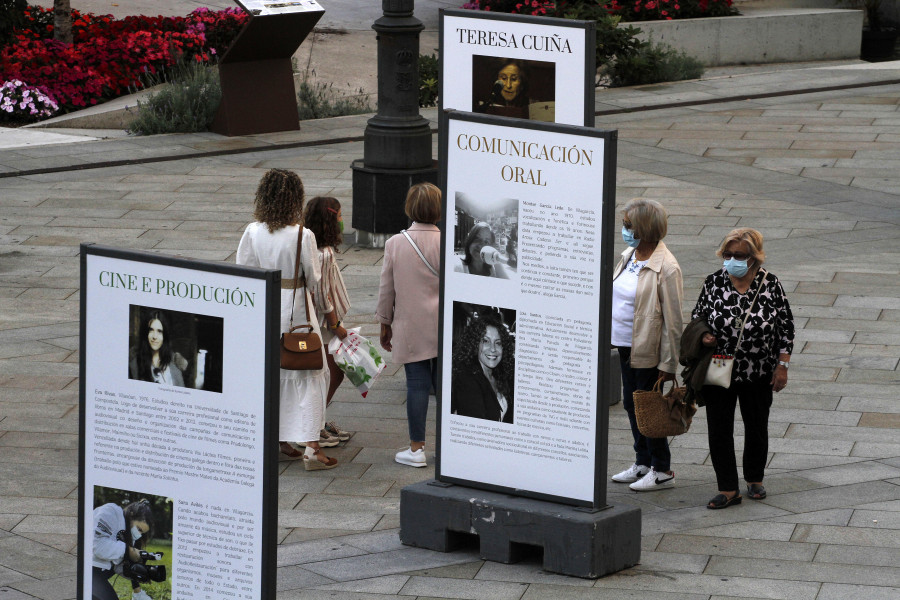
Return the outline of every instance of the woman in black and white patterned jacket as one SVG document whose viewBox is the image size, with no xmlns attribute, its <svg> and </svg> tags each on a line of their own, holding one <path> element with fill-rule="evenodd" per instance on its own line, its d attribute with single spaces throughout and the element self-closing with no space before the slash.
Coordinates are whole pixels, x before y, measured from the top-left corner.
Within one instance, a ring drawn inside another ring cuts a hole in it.
<svg viewBox="0 0 900 600">
<path fill-rule="evenodd" d="M 707 277 L 691 317 L 703 317 L 713 333 L 704 335 L 703 344 L 716 347 L 716 355 L 735 356 L 729 388 L 712 385 L 703 386 L 703 395 L 706 401 L 710 455 L 716 474 L 719 492 L 706 506 L 712 509 L 724 508 L 741 502 L 733 440 L 735 406 L 739 402 L 745 430 L 743 465 L 748 495 L 753 500 L 767 497 L 762 483 L 768 448 L 768 417 L 774 393 L 785 388 L 794 336 L 793 316 L 783 288 L 778 278 L 760 267 L 765 259 L 762 233 L 749 228 L 731 230 L 716 253 L 724 259 L 723 268 Z"/>
</svg>

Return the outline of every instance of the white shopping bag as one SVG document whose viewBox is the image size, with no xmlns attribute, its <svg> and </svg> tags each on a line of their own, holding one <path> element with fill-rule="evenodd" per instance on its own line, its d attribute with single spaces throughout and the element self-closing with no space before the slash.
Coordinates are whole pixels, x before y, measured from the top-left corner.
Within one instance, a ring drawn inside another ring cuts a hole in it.
<svg viewBox="0 0 900 600">
<path fill-rule="evenodd" d="M 359 328 L 347 329 L 348 334 L 344 341 L 335 336 L 328 345 L 328 352 L 333 355 L 336 364 L 345 374 L 350 381 L 361 393 L 364 398 L 377 377 L 386 367 L 386 363 L 372 343 L 366 338 L 360 335 Z"/>
</svg>

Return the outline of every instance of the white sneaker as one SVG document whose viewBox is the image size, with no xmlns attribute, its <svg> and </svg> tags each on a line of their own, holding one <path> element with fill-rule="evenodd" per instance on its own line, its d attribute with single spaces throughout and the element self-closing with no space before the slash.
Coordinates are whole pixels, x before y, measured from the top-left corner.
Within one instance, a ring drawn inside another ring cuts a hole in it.
<svg viewBox="0 0 900 600">
<path fill-rule="evenodd" d="M 674 474 L 670 475 L 664 472 L 657 472 L 652 466 L 648 473 L 639 480 L 633 483 L 629 486 L 632 490 L 641 492 L 646 491 L 651 491 L 662 488 L 673 486 Z"/>
<path fill-rule="evenodd" d="M 611 477 L 612 481 L 622 483 L 632 483 L 638 481 L 649 472 L 649 467 L 633 464 L 631 467 Z"/>
<path fill-rule="evenodd" d="M 395 455 L 395 461 L 398 463 L 414 467 L 425 467 L 427 466 L 424 448 L 414 451 L 410 448 L 406 448 Z"/>
</svg>

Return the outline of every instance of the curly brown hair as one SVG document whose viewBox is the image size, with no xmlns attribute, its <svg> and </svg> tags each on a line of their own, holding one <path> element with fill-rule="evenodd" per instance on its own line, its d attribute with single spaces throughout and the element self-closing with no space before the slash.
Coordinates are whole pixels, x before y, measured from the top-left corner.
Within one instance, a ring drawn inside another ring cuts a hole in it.
<svg viewBox="0 0 900 600">
<path fill-rule="evenodd" d="M 340 202 L 335 197 L 328 197 L 316 196 L 307 203 L 304 213 L 304 226 L 314 233 L 318 248 L 339 246 L 343 241 L 342 234 L 339 227 L 338 214 L 341 208 Z"/>
<path fill-rule="evenodd" d="M 261 179 L 254 200 L 254 218 L 259 222 L 266 224 L 269 231 L 273 232 L 278 229 L 301 222 L 305 195 L 303 183 L 299 176 L 292 171 L 281 169 L 269 169 Z"/>
</svg>

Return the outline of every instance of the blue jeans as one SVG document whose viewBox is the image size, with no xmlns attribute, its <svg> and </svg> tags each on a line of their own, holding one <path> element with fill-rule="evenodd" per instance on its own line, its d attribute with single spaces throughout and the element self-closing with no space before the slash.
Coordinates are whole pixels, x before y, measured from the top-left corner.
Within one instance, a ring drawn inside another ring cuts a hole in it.
<svg viewBox="0 0 900 600">
<path fill-rule="evenodd" d="M 634 390 L 651 390 L 658 377 L 658 370 L 654 368 L 631 368 L 630 363 L 631 347 L 618 347 L 621 366 L 621 373 L 623 385 L 623 405 L 627 412 L 634 441 L 633 447 L 636 454 L 635 463 L 640 466 L 651 467 L 658 472 L 669 472 L 671 456 L 666 438 L 647 438 L 638 430 L 634 409 L 633 394 Z"/>
<path fill-rule="evenodd" d="M 436 390 L 437 384 L 437 357 L 411 363 L 404 364 L 407 386 L 407 413 L 409 433 L 409 440 L 416 442 L 425 442 L 426 424 L 429 396 L 432 389 Z"/>
</svg>

